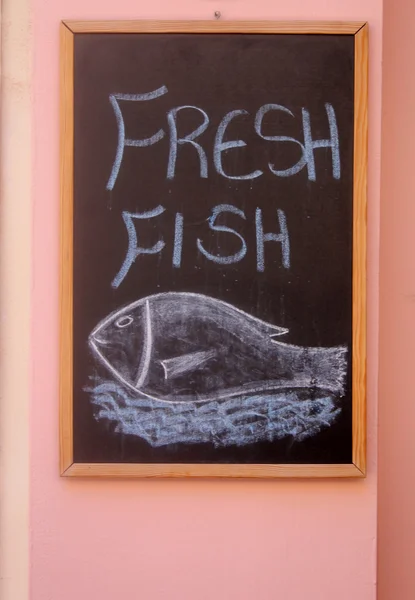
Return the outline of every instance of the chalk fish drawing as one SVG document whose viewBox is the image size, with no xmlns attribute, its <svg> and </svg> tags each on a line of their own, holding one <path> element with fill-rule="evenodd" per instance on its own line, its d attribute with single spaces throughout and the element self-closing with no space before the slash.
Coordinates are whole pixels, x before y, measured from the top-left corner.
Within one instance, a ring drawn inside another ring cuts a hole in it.
<svg viewBox="0 0 415 600">
<path fill-rule="evenodd" d="M 252 439 L 274 439 L 288 435 L 303 439 L 330 425 L 339 413 L 334 398 L 344 395 L 347 364 L 347 346 L 329 348 L 303 347 L 281 342 L 277 338 L 287 333 L 287 329 L 260 320 L 222 301 L 201 294 L 169 292 L 146 297 L 112 313 L 97 325 L 89 337 L 90 348 L 118 383 L 102 382 L 91 390 L 93 403 L 101 407 L 100 418 L 118 421 L 120 431 L 137 435 L 156 446 L 166 443 L 211 441 L 217 445 L 243 444 Z"/>
<path fill-rule="evenodd" d="M 146 297 L 111 314 L 96 326 L 89 339 L 91 348 L 114 376 L 127 387 L 148 397 L 166 401 L 203 401 L 268 390 L 318 387 L 339 394 L 343 394 L 346 365 L 346 347 L 322 348 L 300 347 L 279 342 L 275 338 L 287 333 L 286 329 L 262 321 L 222 301 L 199 294 L 170 292 Z"/>
</svg>

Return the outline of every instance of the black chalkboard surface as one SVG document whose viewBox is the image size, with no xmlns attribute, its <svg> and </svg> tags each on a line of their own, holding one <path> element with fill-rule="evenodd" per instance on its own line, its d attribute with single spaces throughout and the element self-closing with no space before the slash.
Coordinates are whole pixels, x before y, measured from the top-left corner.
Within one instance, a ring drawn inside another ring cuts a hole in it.
<svg viewBox="0 0 415 600">
<path fill-rule="evenodd" d="M 356 329 L 355 297 L 356 241 L 356 136 L 366 132 L 355 133 L 357 92 L 356 39 L 359 33 L 307 33 L 215 32 L 214 22 L 209 33 L 176 30 L 98 33 L 85 27 L 75 35 L 67 23 L 62 51 L 72 58 L 63 85 L 66 115 L 70 110 L 73 136 L 64 174 L 74 187 L 63 195 L 63 247 L 70 262 L 67 291 L 74 305 L 63 312 L 63 341 L 69 329 L 70 347 L 65 346 L 61 434 L 71 456 L 61 471 L 81 474 L 136 474 L 276 475 L 281 474 L 362 474 L 362 464 L 356 467 L 357 404 L 355 340 L 360 330 Z"/>
</svg>

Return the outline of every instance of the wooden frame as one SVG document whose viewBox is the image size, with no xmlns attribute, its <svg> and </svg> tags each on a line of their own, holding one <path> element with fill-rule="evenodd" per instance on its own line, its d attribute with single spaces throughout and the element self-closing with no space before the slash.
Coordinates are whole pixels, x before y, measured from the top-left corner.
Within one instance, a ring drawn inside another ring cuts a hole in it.
<svg viewBox="0 0 415 600">
<path fill-rule="evenodd" d="M 60 472 L 62 476 L 77 477 L 255 477 L 261 478 L 292 477 L 322 478 L 327 477 L 364 477 L 366 473 L 366 211 L 367 179 L 367 106 L 368 84 L 368 24 L 361 22 L 280 22 L 260 21 L 256 22 L 196 21 L 66 21 L 61 23 L 60 87 L 61 171 L 61 262 L 60 307 Z M 353 415 L 352 424 L 353 446 L 351 464 L 104 464 L 73 463 L 72 341 L 73 315 L 73 151 L 73 58 L 75 33 L 140 33 L 144 32 L 199 33 L 338 34 L 355 35 L 355 80 L 353 226 L 353 324 L 352 345 L 353 353 L 352 407 Z"/>
</svg>

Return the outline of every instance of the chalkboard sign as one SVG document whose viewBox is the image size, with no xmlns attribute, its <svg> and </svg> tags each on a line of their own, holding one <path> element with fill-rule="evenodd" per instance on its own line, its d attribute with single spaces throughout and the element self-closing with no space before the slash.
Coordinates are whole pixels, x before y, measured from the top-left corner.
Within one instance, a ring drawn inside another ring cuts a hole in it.
<svg viewBox="0 0 415 600">
<path fill-rule="evenodd" d="M 145 22 L 62 22 L 61 104 L 62 154 L 61 361 L 61 474 L 72 476 L 226 476 L 232 477 L 363 476 L 365 472 L 365 252 L 367 76 L 367 26 L 362 23 L 212 23 Z"/>
</svg>

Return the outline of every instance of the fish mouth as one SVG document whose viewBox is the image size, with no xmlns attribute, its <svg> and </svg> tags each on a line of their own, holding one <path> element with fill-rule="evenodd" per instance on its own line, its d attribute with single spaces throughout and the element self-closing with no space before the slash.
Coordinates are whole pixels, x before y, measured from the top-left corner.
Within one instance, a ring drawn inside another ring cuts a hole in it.
<svg viewBox="0 0 415 600">
<path fill-rule="evenodd" d="M 147 300 L 143 306 L 135 309 L 134 318 L 128 313 L 128 306 L 124 313 L 116 312 L 117 320 L 111 315 L 97 326 L 90 335 L 88 340 L 90 348 L 115 378 L 128 387 L 136 392 L 145 384 L 150 366 L 153 342 L 150 306 Z M 115 327 L 119 322 L 118 329 Z"/>
</svg>

